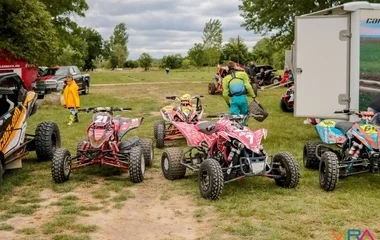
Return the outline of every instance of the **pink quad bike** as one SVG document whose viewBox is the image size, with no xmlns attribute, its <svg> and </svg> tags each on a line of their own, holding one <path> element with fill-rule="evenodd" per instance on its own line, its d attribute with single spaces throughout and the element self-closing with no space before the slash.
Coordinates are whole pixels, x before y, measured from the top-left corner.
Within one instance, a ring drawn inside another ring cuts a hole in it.
<svg viewBox="0 0 380 240">
<path fill-rule="evenodd" d="M 268 155 L 261 144 L 262 138 L 266 139 L 267 129 L 260 129 L 253 131 L 241 124 L 246 120 L 247 116 L 234 116 L 223 114 L 218 116 L 207 116 L 210 117 L 217 117 L 218 121 L 216 123 L 208 121 L 201 121 L 196 124 L 190 124 L 183 122 L 172 122 L 182 133 L 186 139 L 189 148 L 185 151 L 178 147 L 168 148 L 163 152 L 161 159 L 162 170 L 165 178 L 169 180 L 180 179 L 184 177 L 188 168 L 198 173 L 200 194 L 204 198 L 214 200 L 218 199 L 222 193 L 224 184 L 247 177 L 258 176 L 263 176 L 274 179 L 277 185 L 286 188 L 294 188 L 298 185 L 299 179 L 299 167 L 295 158 L 289 152 L 282 152 L 278 153 L 272 157 Z M 270 162 L 267 161 L 271 158 Z"/>
<path fill-rule="evenodd" d="M 119 115 L 113 116 L 114 111 L 124 111 L 131 110 L 131 108 L 95 107 L 78 109 L 78 111 L 90 112 L 94 113 L 92 120 L 87 130 L 88 138 L 79 142 L 77 146 L 76 156 L 72 158 L 70 152 L 64 148 L 60 148 L 56 150 L 52 161 L 52 178 L 57 183 L 61 183 L 68 180 L 72 170 L 85 167 L 92 165 L 106 165 L 128 170 L 132 182 L 137 183 L 144 181 L 145 166 L 152 166 L 154 154 L 153 143 L 151 139 L 145 139 L 134 136 L 122 142 L 122 138 L 131 130 L 137 128 L 141 125 L 143 118 L 126 118 Z"/>
</svg>

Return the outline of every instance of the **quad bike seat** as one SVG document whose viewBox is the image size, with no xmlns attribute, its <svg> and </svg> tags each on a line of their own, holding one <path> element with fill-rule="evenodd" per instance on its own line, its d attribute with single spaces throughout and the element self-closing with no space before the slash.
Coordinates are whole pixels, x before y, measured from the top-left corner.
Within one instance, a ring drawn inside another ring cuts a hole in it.
<svg viewBox="0 0 380 240">
<path fill-rule="evenodd" d="M 202 122 L 198 124 L 197 123 L 197 127 L 198 131 L 199 131 L 205 134 L 210 135 L 216 132 L 217 131 L 216 124 L 212 122 Z"/>
<path fill-rule="evenodd" d="M 139 141 L 139 137 L 135 136 L 134 136 L 130 138 L 125 141 L 120 142 L 118 146 L 119 147 L 119 151 L 121 151 L 129 149 L 132 147 L 137 145 Z"/>
<path fill-rule="evenodd" d="M 344 135 L 345 134 L 346 134 L 348 130 L 352 127 L 354 123 L 352 122 L 338 122 L 337 124 L 336 122 L 335 128 L 336 128 L 342 131 Z"/>
</svg>

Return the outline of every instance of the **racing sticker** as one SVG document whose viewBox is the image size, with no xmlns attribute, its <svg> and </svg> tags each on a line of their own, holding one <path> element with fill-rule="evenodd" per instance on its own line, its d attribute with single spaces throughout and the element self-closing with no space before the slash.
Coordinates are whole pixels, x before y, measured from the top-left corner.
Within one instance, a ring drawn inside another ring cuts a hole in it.
<svg viewBox="0 0 380 240">
<path fill-rule="evenodd" d="M 377 134 L 377 128 L 373 125 L 366 124 L 359 127 L 361 128 L 361 129 L 368 134 Z"/>
<path fill-rule="evenodd" d="M 319 124 L 320 126 L 325 127 L 335 127 L 336 122 L 335 121 L 327 120 L 323 120 L 325 121 L 321 121 Z"/>
</svg>

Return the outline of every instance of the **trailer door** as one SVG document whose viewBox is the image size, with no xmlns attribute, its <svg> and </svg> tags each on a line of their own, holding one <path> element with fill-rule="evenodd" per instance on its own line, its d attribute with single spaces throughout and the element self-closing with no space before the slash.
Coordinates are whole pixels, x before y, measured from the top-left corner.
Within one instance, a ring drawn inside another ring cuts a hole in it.
<svg viewBox="0 0 380 240">
<path fill-rule="evenodd" d="M 339 111 L 349 107 L 349 73 L 350 27 L 348 15 L 340 16 L 320 16 L 316 17 L 310 16 L 296 18 L 296 31 L 295 37 L 296 57 L 295 62 L 296 66 L 295 81 L 295 93 L 294 116 L 299 117 L 331 118 L 340 119 L 348 119 L 347 116 L 340 114 L 334 114 L 334 111 Z"/>
</svg>

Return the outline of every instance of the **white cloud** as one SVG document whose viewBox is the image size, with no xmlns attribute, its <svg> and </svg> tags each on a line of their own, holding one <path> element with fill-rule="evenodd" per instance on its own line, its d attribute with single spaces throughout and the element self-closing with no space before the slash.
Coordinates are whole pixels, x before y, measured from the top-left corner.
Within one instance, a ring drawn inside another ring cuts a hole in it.
<svg viewBox="0 0 380 240">
<path fill-rule="evenodd" d="M 108 39 L 116 25 L 122 22 L 128 27 L 129 39 L 128 48 L 130 53 L 129 59 L 137 59 L 141 53 L 147 52 L 155 58 L 160 58 L 165 55 L 179 53 L 185 56 L 189 48 L 196 43 L 202 41 L 201 37 L 205 23 L 211 18 L 218 19 L 222 22 L 223 34 L 223 39 L 225 43 L 230 38 L 240 36 L 250 49 L 262 37 L 252 32 L 248 32 L 240 26 L 243 22 L 238 6 L 241 0 L 211 0 L 207 1 L 195 0 L 91 0 L 87 0 L 89 7 L 85 18 L 76 17 L 76 21 L 82 26 L 87 26 L 95 29 L 100 32 L 104 39 Z"/>
</svg>

